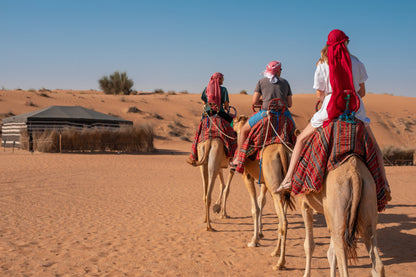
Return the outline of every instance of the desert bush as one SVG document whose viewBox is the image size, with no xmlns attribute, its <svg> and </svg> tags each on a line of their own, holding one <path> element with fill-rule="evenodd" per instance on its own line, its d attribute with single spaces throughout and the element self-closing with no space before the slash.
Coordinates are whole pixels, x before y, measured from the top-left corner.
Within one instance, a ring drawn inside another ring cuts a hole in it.
<svg viewBox="0 0 416 277">
<path fill-rule="evenodd" d="M 43 92 L 39 94 L 41 97 L 50 98 L 50 96 L 44 92 Z"/>
<path fill-rule="evenodd" d="M 142 113 L 142 111 L 136 107 L 134 106 L 131 107 L 130 106 L 127 112 L 130 113 Z"/>
<path fill-rule="evenodd" d="M 415 152 L 415 149 L 404 147 L 390 146 L 383 147 L 382 152 L 383 156 L 385 157 L 387 161 L 393 164 L 409 164 L 413 163 L 413 156 Z"/>
<path fill-rule="evenodd" d="M 152 92 L 155 94 L 164 94 L 164 90 L 162 89 L 156 89 Z"/>
<path fill-rule="evenodd" d="M 159 120 L 163 120 L 164 118 L 158 114 L 156 113 L 152 115 L 154 116 L 153 117 Z"/>
<path fill-rule="evenodd" d="M 26 101 L 25 104 L 27 106 L 37 107 L 38 106 L 31 101 Z"/>
<path fill-rule="evenodd" d="M 167 95 L 176 95 L 176 92 L 172 90 L 171 90 L 167 92 Z"/>
<path fill-rule="evenodd" d="M 131 88 L 133 87 L 134 83 L 132 80 L 127 77 L 127 73 L 125 72 L 119 73 L 121 72 L 115 71 L 112 75 L 108 76 L 104 76 L 99 80 L 99 84 L 100 88 L 104 91 L 105 94 L 115 94 L 113 95 L 120 94 L 128 95 L 132 92 Z"/>
<path fill-rule="evenodd" d="M 240 94 L 247 95 L 248 94 L 246 90 L 242 90 L 241 89 Z"/>
</svg>

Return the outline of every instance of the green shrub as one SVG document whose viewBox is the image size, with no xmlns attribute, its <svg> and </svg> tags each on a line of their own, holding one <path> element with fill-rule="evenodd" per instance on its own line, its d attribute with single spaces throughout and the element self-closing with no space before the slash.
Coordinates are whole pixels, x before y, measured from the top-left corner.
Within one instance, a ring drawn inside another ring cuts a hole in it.
<svg viewBox="0 0 416 277">
<path fill-rule="evenodd" d="M 132 88 L 134 84 L 132 80 L 127 77 L 127 73 L 125 72 L 119 73 L 121 72 L 115 71 L 112 75 L 108 76 L 104 76 L 99 80 L 99 84 L 100 88 L 104 91 L 105 94 L 115 94 L 113 95 L 120 94 L 128 95 L 132 92 Z"/>
</svg>

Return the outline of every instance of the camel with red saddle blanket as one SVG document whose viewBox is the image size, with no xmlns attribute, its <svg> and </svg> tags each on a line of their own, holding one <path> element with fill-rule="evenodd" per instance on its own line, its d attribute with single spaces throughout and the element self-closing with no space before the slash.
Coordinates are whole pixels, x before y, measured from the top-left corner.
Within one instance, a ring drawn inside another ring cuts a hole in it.
<svg viewBox="0 0 416 277">
<path fill-rule="evenodd" d="M 359 121 L 353 123 L 340 120 L 335 120 L 325 127 L 317 129 L 308 140 L 296 167 L 296 172 L 292 179 L 292 194 L 298 194 L 301 202 L 301 208 L 306 230 L 306 234 L 304 246 L 306 255 L 305 277 L 311 275 L 311 263 L 312 255 L 315 245 L 313 238 L 313 210 L 319 213 L 324 214 L 331 237 L 328 253 L 328 259 L 330 266 L 330 276 L 335 276 L 337 264 L 341 277 L 348 277 L 348 258 L 355 260 L 357 256 L 356 250 L 358 233 L 362 237 L 372 262 L 372 277 L 385 276 L 384 268 L 377 248 L 376 237 L 377 213 L 385 208 L 388 199 L 385 181 L 380 171 L 374 143 L 364 124 Z"/>
<path fill-rule="evenodd" d="M 271 194 L 279 221 L 277 245 L 271 256 L 276 256 L 280 252 L 280 256 L 278 261 L 274 268 L 279 269 L 284 268 L 285 262 L 285 256 L 287 229 L 288 222 L 286 217 L 287 205 L 294 205 L 290 201 L 290 194 L 277 194 L 273 193 L 279 185 L 287 171 L 288 161 L 288 154 L 282 144 L 275 143 L 265 146 L 262 152 L 262 166 L 260 169 L 259 160 L 247 158 L 244 162 L 243 180 L 249 193 L 252 207 L 252 213 L 254 224 L 254 233 L 252 238 L 248 245 L 250 247 L 255 247 L 259 246 L 259 241 L 262 236 L 262 228 L 261 217 L 263 208 L 266 200 L 265 195 L 268 190 Z M 240 116 L 234 120 L 234 129 L 237 133 L 240 129 L 249 119 L 245 116 Z M 259 198 L 256 200 L 257 194 L 255 181 L 260 180 L 261 185 Z M 288 198 L 287 202 L 283 201 L 283 198 Z"/>
<path fill-rule="evenodd" d="M 366 165 L 356 156 L 351 156 L 348 161 L 328 173 L 321 190 L 318 192 L 304 193 L 299 196 L 301 204 L 301 210 L 305 225 L 306 233 L 304 246 L 306 255 L 305 277 L 311 276 L 311 262 L 315 244 L 313 237 L 313 211 L 324 214 L 331 237 L 330 244 L 327 255 L 330 266 L 330 276 L 336 276 L 336 266 L 338 265 L 340 276 L 344 277 L 348 277 L 348 257 L 356 259 L 356 249 L 357 245 L 356 236 L 358 232 L 362 237 L 372 262 L 372 276 L 375 277 L 385 276 L 384 267 L 379 254 L 376 241 L 377 209 L 377 202 L 376 187 L 373 178 Z"/>
<path fill-rule="evenodd" d="M 202 118 L 194 138 L 190 156 L 187 162 L 194 166 L 199 166 L 201 171 L 203 190 L 203 199 L 205 207 L 205 215 L 204 222 L 207 224 L 206 231 L 216 231 L 211 225 L 210 211 L 211 203 L 211 197 L 217 176 L 219 176 L 221 185 L 220 194 L 218 199 L 213 207 L 215 213 L 221 213 L 221 218 L 228 218 L 226 210 L 226 203 L 229 193 L 229 189 L 232 178 L 234 174 L 234 170 L 230 170 L 228 177 L 227 183 L 224 183 L 223 168 L 227 168 L 229 160 L 233 155 L 236 147 L 236 135 L 229 123 L 217 115 L 211 116 L 206 115 Z"/>
<path fill-rule="evenodd" d="M 206 231 L 216 231 L 211 225 L 210 212 L 212 189 L 214 188 L 216 177 L 219 176 L 221 186 L 220 190 L 220 194 L 218 199 L 213 207 L 215 213 L 221 213 L 221 218 L 228 218 L 226 210 L 226 204 L 229 193 L 230 184 L 234 174 L 234 170 L 230 170 L 226 184 L 225 182 L 224 184 L 223 169 L 228 167 L 229 158 L 226 156 L 223 143 L 220 139 L 212 139 L 199 143 L 197 149 L 198 155 L 202 160 L 197 161 L 195 165 L 200 167 L 204 195 L 203 199 L 205 207 L 205 216 L 204 221 L 207 225 Z"/>
</svg>

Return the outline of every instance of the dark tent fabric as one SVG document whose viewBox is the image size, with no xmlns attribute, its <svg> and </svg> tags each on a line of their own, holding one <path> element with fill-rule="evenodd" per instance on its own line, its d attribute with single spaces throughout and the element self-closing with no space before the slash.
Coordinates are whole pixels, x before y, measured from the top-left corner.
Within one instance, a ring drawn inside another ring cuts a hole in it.
<svg viewBox="0 0 416 277">
<path fill-rule="evenodd" d="M 122 125 L 133 125 L 132 121 L 125 120 L 117 117 L 98 112 L 79 106 L 50 106 L 50 107 L 27 113 L 2 119 L 2 141 L 6 144 L 18 145 L 20 140 L 20 132 L 23 130 L 31 131 L 51 129 L 62 129 L 66 127 L 85 128 L 90 128 L 94 127 L 103 128 L 118 128 Z"/>
</svg>

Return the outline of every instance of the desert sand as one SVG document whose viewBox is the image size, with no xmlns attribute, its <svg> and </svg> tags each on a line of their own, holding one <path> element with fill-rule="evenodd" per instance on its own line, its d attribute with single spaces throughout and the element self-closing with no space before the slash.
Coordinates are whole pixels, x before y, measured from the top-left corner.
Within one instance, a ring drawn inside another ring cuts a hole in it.
<svg viewBox="0 0 416 277">
<path fill-rule="evenodd" d="M 280 276 L 302 276 L 305 260 L 303 245 L 305 232 L 299 207 L 288 214 L 289 227 L 287 245 L 286 270 L 276 272 L 271 268 L 278 260 L 271 255 L 277 240 L 277 220 L 271 200 L 267 202 L 264 214 L 264 237 L 259 248 L 247 248 L 253 230 L 249 198 L 240 175 L 236 174 L 233 180 L 227 210 L 231 219 L 221 219 L 214 214 L 212 225 L 218 232 L 206 232 L 203 218 L 202 189 L 199 170 L 185 163 L 202 109 L 198 94 L 113 96 L 94 91 L 0 91 L 0 118 L 39 109 L 52 105 L 78 105 L 131 120 L 138 124 L 151 124 L 156 132 L 155 152 L 138 154 L 68 153 L 52 154 L 0 148 L 0 276 Z M 416 177 L 416 166 L 391 167 L 386 168 L 393 199 L 379 216 L 377 239 L 387 276 L 416 276 L 416 194 L 414 188 Z M 372 120 L 372 128 L 381 147 L 392 145 L 416 148 L 416 98 L 369 94 L 364 99 L 368 115 Z M 323 215 L 314 215 L 316 247 L 312 264 L 312 276 L 329 276 L 329 269 L 326 254 L 329 244 L 329 236 Z M 293 115 L 299 129 L 304 128 L 314 111 L 315 94 L 294 94 Z M 371 276 L 370 260 L 361 240 L 358 245 L 358 263 L 350 265 L 350 276 Z M 250 114 L 251 95 L 230 94 L 231 104 L 236 107 L 239 114 Z M 139 109 L 140 113 L 127 113 L 128 109 L 133 106 Z M 218 185 L 213 192 L 214 201 L 218 194 Z"/>
</svg>

